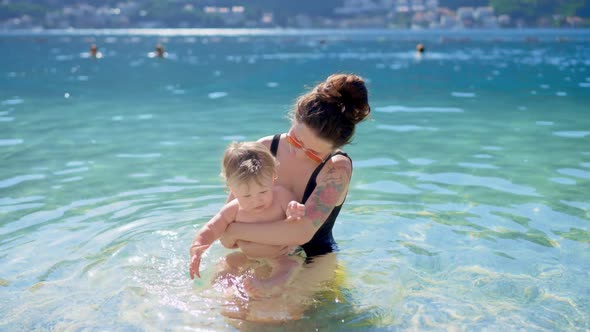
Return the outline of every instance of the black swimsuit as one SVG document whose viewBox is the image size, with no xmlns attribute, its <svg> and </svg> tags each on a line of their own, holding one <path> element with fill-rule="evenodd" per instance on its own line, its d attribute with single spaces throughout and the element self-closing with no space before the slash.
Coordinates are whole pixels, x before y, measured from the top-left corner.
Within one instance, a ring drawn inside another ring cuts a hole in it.
<svg viewBox="0 0 590 332">
<path fill-rule="evenodd" d="M 334 224 L 344 202 L 340 206 L 335 206 L 329 216 L 318 230 L 310 241 L 301 246 L 304 250 L 307 256 L 310 257 L 321 255 L 338 250 L 337 245 L 333 238 L 332 231 Z M 317 186 L 316 177 L 330 158 L 335 155 L 343 155 L 353 162 L 346 153 L 338 151 L 334 153 L 317 167 L 311 175 L 304 192 L 303 198 L 301 203 L 304 204 Z M 270 150 L 272 154 L 276 157 L 281 134 L 278 134 L 273 137 Z"/>
</svg>

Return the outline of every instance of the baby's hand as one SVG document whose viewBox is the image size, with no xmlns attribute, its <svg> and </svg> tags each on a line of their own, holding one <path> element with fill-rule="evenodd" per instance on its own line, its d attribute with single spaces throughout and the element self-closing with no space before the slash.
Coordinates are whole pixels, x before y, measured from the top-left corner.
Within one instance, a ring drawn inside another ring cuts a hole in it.
<svg viewBox="0 0 590 332">
<path fill-rule="evenodd" d="M 288 204 L 286 213 L 287 217 L 287 221 L 298 221 L 305 216 L 305 205 L 300 203 L 296 201 L 292 201 Z"/>
<path fill-rule="evenodd" d="M 201 258 L 203 254 L 210 246 L 211 245 L 197 245 L 199 244 L 191 246 L 190 251 L 190 264 L 189 269 L 190 279 L 194 279 L 195 274 L 199 279 L 200 277 L 200 271 L 199 273 Z"/>
</svg>

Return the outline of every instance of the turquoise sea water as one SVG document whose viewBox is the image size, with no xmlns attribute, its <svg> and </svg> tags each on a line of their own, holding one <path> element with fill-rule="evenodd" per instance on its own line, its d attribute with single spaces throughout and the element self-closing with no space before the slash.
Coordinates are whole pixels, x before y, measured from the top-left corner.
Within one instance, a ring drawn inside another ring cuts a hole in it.
<svg viewBox="0 0 590 332">
<path fill-rule="evenodd" d="M 205 279 L 194 283 L 188 279 L 188 247 L 196 231 L 222 206 L 226 194 L 218 173 L 222 151 L 231 140 L 250 140 L 288 130 L 287 112 L 298 95 L 333 72 L 353 72 L 367 78 L 373 111 L 371 120 L 360 125 L 354 143 L 345 149 L 354 159 L 354 173 L 347 202 L 333 232 L 342 250 L 336 255 L 344 279 L 314 295 L 302 320 L 280 324 L 282 330 L 477 330 L 586 331 L 590 325 L 590 31 L 553 30 L 441 32 L 371 31 L 165 31 L 72 31 L 49 33 L 3 33 L 0 39 L 0 330 L 234 330 L 238 326 L 221 315 L 223 303 Z M 227 252 L 216 244 L 204 259 L 205 277 L 213 275 L 215 262 Z M 163 43 L 170 55 L 166 60 L 148 57 L 157 41 Z M 95 42 L 105 57 L 90 60 L 85 52 Z M 426 53 L 418 58 L 413 50 L 418 41 L 426 45 Z M 264 326 L 248 323 L 240 328 L 258 330 Z"/>
</svg>

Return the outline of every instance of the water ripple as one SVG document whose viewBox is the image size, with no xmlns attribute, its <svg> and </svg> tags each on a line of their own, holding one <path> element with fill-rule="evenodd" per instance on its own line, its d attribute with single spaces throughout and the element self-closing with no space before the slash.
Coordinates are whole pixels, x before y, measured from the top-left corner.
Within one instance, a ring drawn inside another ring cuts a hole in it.
<svg viewBox="0 0 590 332">
<path fill-rule="evenodd" d="M 436 162 L 435 160 L 424 158 L 410 158 L 412 159 L 408 159 L 408 162 L 415 165 L 429 165 Z"/>
<path fill-rule="evenodd" d="M 534 123 L 540 126 L 550 126 L 554 125 L 554 122 L 550 121 L 537 121 Z"/>
<path fill-rule="evenodd" d="M 4 105 L 16 105 L 21 104 L 25 101 L 23 99 L 16 97 L 15 98 L 7 99 L 2 101 L 1 104 Z"/>
<path fill-rule="evenodd" d="M 59 171 L 55 171 L 54 174 L 57 175 L 63 175 L 75 173 L 85 172 L 89 170 L 89 168 L 87 167 L 78 167 L 80 168 L 68 169 Z"/>
<path fill-rule="evenodd" d="M 356 188 L 363 190 L 368 190 L 380 192 L 384 193 L 399 194 L 418 194 L 421 192 L 410 187 L 400 183 L 392 181 L 378 181 L 376 182 L 359 185 Z"/>
<path fill-rule="evenodd" d="M 16 176 L 11 178 L 0 180 L 0 188 L 4 188 L 13 186 L 21 183 L 26 181 L 30 181 L 44 179 L 46 176 L 43 174 L 27 174 L 29 175 L 24 175 Z"/>
<path fill-rule="evenodd" d="M 376 112 L 389 113 L 401 112 L 414 113 L 460 113 L 464 112 L 462 108 L 444 107 L 410 107 L 398 105 L 391 105 L 393 106 L 376 107 L 375 110 Z"/>
<path fill-rule="evenodd" d="M 126 153 L 122 154 L 117 154 L 116 156 L 120 158 L 146 159 L 157 158 L 161 157 L 161 155 L 160 153 L 156 153 L 138 154 L 131 154 Z"/>
<path fill-rule="evenodd" d="M 530 187 L 516 184 L 502 178 L 477 176 L 466 174 L 449 172 L 443 173 L 430 174 L 414 172 L 397 173 L 397 174 L 415 177 L 420 181 L 441 183 L 450 185 L 465 186 L 477 186 L 518 195 L 529 196 L 540 196 L 535 189 Z"/>
<path fill-rule="evenodd" d="M 43 196 L 30 196 L 28 197 L 16 198 L 12 198 L 8 197 L 0 198 L 0 205 L 11 205 L 25 203 L 41 200 L 46 198 Z"/>
<path fill-rule="evenodd" d="M 374 158 L 374 159 L 355 161 L 354 166 L 356 168 L 367 168 L 374 167 L 389 166 L 393 166 L 398 164 L 398 162 L 392 159 L 386 158 Z"/>
<path fill-rule="evenodd" d="M 117 195 L 121 197 L 132 196 L 141 196 L 154 194 L 165 193 L 172 193 L 181 191 L 190 188 L 202 188 L 202 186 L 196 187 L 198 186 L 161 186 L 157 187 L 154 187 L 123 192 Z"/>
<path fill-rule="evenodd" d="M 427 191 L 430 191 L 437 194 L 448 195 L 456 195 L 457 193 L 453 191 L 441 187 L 433 184 L 423 183 L 424 184 L 419 184 L 415 186 L 418 188 L 423 189 Z"/>
<path fill-rule="evenodd" d="M 451 96 L 459 98 L 472 98 L 476 97 L 476 95 L 475 93 L 467 92 L 451 92 Z"/>
<path fill-rule="evenodd" d="M 573 138 L 583 138 L 589 135 L 590 135 L 590 131 L 555 131 L 557 132 L 553 132 L 553 135 L 562 137 Z"/>
<path fill-rule="evenodd" d="M 568 185 L 572 185 L 576 184 L 576 181 L 572 179 L 568 178 L 558 177 L 551 177 L 553 178 L 549 178 L 549 180 L 556 183 Z"/>
<path fill-rule="evenodd" d="M 64 216 L 65 212 L 75 208 L 91 205 L 106 200 L 106 198 L 96 198 L 94 199 L 80 200 L 52 210 L 43 210 L 35 211 L 11 222 L 11 226 L 4 225 L 2 229 L 0 229 L 0 235 L 4 235 L 19 229 L 24 229 L 28 227 L 41 224 L 58 219 Z"/>
<path fill-rule="evenodd" d="M 5 205 L 0 206 L 0 213 L 7 213 L 16 211 L 23 210 L 37 209 L 45 205 L 44 203 L 27 203 L 23 204 Z"/>
<path fill-rule="evenodd" d="M 462 163 L 458 163 L 459 166 L 469 168 L 490 169 L 498 169 L 498 167 L 490 164 L 475 163 L 471 163 L 463 162 Z"/>
<path fill-rule="evenodd" d="M 173 178 L 164 180 L 163 182 L 170 183 L 181 183 L 185 184 L 194 183 L 198 183 L 201 181 L 193 179 L 192 179 L 185 176 L 176 176 Z"/>
<path fill-rule="evenodd" d="M 78 176 L 76 177 L 72 177 L 61 179 L 60 182 L 65 183 L 79 181 L 84 179 L 84 177 Z"/>
<path fill-rule="evenodd" d="M 439 129 L 437 128 L 429 127 L 425 127 L 414 125 L 377 125 L 377 129 L 382 129 L 390 131 L 399 132 L 423 131 L 436 131 Z"/>
<path fill-rule="evenodd" d="M 243 141 L 247 138 L 245 136 L 239 135 L 225 135 L 227 136 L 222 136 L 222 140 L 227 141 Z"/>
<path fill-rule="evenodd" d="M 586 202 L 582 202 L 570 201 L 561 200 L 560 202 L 569 206 L 570 206 L 581 209 L 585 211 L 590 211 L 590 203 Z"/>
<path fill-rule="evenodd" d="M 22 144 L 25 141 L 22 139 L 0 139 L 0 146 L 6 146 Z"/>
<path fill-rule="evenodd" d="M 227 96 L 229 94 L 226 92 L 212 92 L 208 94 L 208 97 L 211 99 L 217 99 L 222 98 Z"/>
<path fill-rule="evenodd" d="M 579 169 L 569 168 L 563 168 L 557 170 L 559 173 L 571 176 L 578 178 L 590 179 L 590 171 L 583 170 Z"/>
</svg>

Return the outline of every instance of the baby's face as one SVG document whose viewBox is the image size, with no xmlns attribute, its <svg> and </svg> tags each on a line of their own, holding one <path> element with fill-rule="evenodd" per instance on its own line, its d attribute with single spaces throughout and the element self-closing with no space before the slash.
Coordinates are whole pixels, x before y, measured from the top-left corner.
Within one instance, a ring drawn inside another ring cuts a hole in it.
<svg viewBox="0 0 590 332">
<path fill-rule="evenodd" d="M 231 184 L 228 186 L 236 198 L 241 209 L 245 211 L 260 212 L 264 211 L 272 205 L 273 197 L 272 187 L 274 181 L 272 177 L 265 178 L 259 183 L 255 181 L 250 181 L 249 183 Z"/>
</svg>

